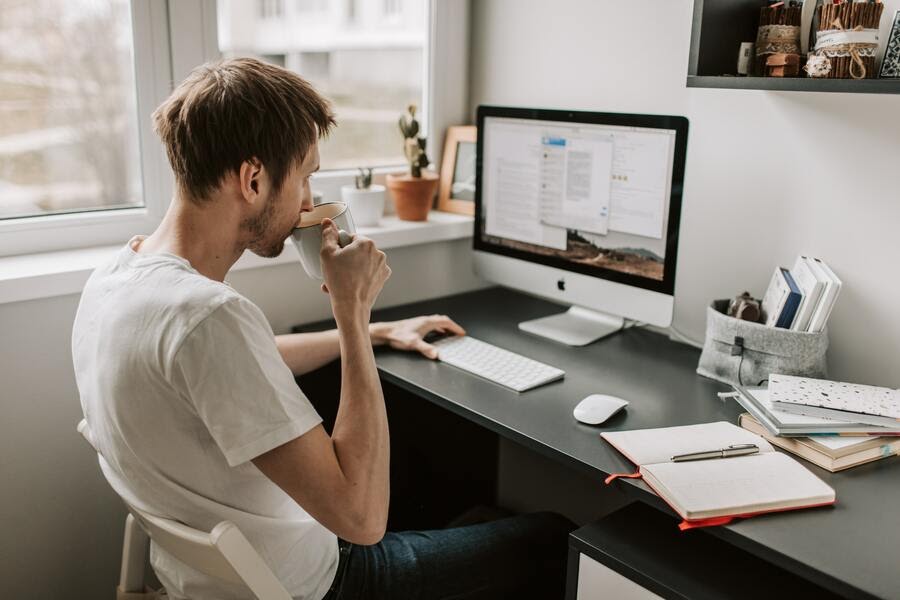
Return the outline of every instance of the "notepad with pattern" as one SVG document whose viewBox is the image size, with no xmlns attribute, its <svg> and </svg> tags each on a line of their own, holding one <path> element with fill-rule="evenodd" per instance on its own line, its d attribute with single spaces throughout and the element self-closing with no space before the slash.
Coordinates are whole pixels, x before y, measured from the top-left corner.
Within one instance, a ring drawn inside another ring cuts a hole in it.
<svg viewBox="0 0 900 600">
<path fill-rule="evenodd" d="M 601 433 L 602 437 L 639 468 L 635 473 L 610 475 L 607 484 L 618 477 L 640 477 L 683 518 L 682 529 L 725 524 L 736 518 L 745 518 L 765 513 L 827 505 L 835 502 L 835 491 L 795 460 L 777 451 L 763 438 L 726 421 L 688 426 Z M 756 444 L 761 452 L 754 455 L 672 463 L 673 456 L 722 448 L 739 444 Z"/>
<path fill-rule="evenodd" d="M 776 374 L 771 374 L 769 378 L 769 396 L 773 406 L 781 410 L 792 413 L 864 423 L 884 427 L 900 427 L 900 390 L 874 386 Z"/>
</svg>

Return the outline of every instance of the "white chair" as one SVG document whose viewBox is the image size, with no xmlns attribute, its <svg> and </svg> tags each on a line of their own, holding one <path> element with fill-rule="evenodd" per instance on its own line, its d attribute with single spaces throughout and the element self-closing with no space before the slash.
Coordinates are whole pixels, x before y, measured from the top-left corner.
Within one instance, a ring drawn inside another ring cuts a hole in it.
<svg viewBox="0 0 900 600">
<path fill-rule="evenodd" d="M 144 583 L 144 571 L 150 539 L 177 559 L 200 572 L 233 583 L 245 585 L 260 600 L 291 600 L 291 596 L 236 526 L 228 521 L 222 521 L 208 533 L 191 528 L 179 522 L 145 513 L 125 503 L 130 513 L 126 519 L 120 580 L 117 590 L 117 600 L 147 600 L 151 598 L 164 597 L 146 587 Z M 87 423 L 83 418 L 76 428 L 99 454 Z"/>
</svg>

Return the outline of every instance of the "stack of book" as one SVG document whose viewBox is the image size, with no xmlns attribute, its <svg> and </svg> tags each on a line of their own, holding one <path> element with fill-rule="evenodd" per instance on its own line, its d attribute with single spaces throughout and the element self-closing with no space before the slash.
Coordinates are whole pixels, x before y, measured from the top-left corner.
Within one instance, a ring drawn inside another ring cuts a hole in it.
<svg viewBox="0 0 900 600">
<path fill-rule="evenodd" d="M 762 302 L 763 321 L 766 325 L 804 332 L 819 332 L 823 330 L 843 284 L 823 260 L 799 255 L 791 270 L 781 267 L 776 268 Z"/>
<path fill-rule="evenodd" d="M 895 397 L 883 393 L 895 394 L 897 403 L 893 410 L 900 416 L 900 392 L 882 388 L 779 375 L 771 375 L 769 389 L 736 387 L 736 399 L 748 413 L 740 416 L 740 425 L 746 429 L 764 437 L 771 443 L 797 455 L 829 471 L 837 471 L 900 453 L 900 418 L 829 408 L 827 415 L 822 412 L 823 406 L 801 403 L 815 399 L 815 394 L 798 391 L 804 389 L 808 392 L 820 385 L 845 389 L 854 396 L 861 397 L 866 391 L 872 394 L 880 390 L 877 400 Z M 873 417 L 879 419 L 879 423 L 872 423 Z M 855 409 L 864 407 L 854 403 Z"/>
</svg>

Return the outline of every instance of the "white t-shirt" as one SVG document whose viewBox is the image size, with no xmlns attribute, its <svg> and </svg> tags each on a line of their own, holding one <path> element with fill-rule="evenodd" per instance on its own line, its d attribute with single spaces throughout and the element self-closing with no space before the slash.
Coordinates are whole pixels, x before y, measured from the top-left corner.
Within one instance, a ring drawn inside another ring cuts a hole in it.
<svg viewBox="0 0 900 600">
<path fill-rule="evenodd" d="M 72 343 L 74 368 L 84 414 L 101 454 L 100 467 L 113 488 L 130 504 L 149 513 L 169 517 L 206 532 L 223 520 L 234 522 L 293 597 L 318 600 L 328 591 L 338 564 L 337 536 L 324 528 L 254 466 L 250 460 L 309 431 L 322 420 L 300 390 L 277 349 L 272 330 L 259 308 L 228 286 L 199 274 L 185 259 L 169 254 L 137 254 L 132 248 L 136 237 L 108 265 L 98 268 L 86 283 L 74 324 Z M 150 561 L 170 596 L 222 600 L 249 597 L 248 589 L 200 574 L 153 545 Z"/>
</svg>

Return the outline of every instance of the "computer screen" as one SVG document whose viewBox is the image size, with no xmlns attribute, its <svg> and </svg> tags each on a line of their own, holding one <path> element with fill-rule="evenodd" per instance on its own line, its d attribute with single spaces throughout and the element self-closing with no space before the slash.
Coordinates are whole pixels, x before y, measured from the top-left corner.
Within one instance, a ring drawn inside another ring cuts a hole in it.
<svg viewBox="0 0 900 600">
<path fill-rule="evenodd" d="M 686 144 L 687 122 L 683 117 L 600 113 L 481 106 L 478 115 L 478 124 L 475 249 L 507 256 L 671 295 L 673 293 Z"/>
</svg>

